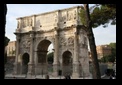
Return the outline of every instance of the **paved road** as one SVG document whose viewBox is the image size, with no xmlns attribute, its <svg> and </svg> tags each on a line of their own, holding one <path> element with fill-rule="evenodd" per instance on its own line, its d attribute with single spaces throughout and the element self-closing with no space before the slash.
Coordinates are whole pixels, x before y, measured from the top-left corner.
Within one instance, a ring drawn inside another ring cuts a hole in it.
<svg viewBox="0 0 122 85">
<path fill-rule="evenodd" d="M 36 76 L 30 76 L 26 77 L 25 75 L 15 75 L 17 76 L 10 75 L 6 75 L 5 79 L 45 79 L 45 76 L 39 75 L 35 77 Z M 64 77 L 63 76 L 59 77 L 61 76 L 57 77 L 51 77 L 48 79 L 64 79 Z M 103 79 L 110 79 L 110 76 L 104 75 L 100 78 Z M 89 77 L 90 78 L 77 78 L 80 79 L 93 79 Z M 72 77 L 71 79 L 73 79 Z"/>
<path fill-rule="evenodd" d="M 105 75 L 101 78 L 104 79 L 110 79 L 110 76 Z M 111 78 L 115 79 L 115 77 L 113 77 Z"/>
</svg>

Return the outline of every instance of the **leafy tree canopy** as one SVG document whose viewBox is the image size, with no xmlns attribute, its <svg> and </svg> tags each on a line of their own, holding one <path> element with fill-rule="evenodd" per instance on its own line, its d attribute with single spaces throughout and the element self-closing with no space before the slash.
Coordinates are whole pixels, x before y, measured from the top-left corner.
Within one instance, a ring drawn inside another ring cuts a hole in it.
<svg viewBox="0 0 122 85">
<path fill-rule="evenodd" d="M 10 40 L 9 38 L 5 36 L 4 39 L 4 46 L 7 46 Z"/>
<path fill-rule="evenodd" d="M 114 49 L 116 50 L 116 43 L 110 43 L 109 46 Z"/>
<path fill-rule="evenodd" d="M 52 65 L 53 61 L 54 52 L 50 52 L 48 55 L 47 53 L 48 63 L 51 63 Z"/>
<path fill-rule="evenodd" d="M 93 7 L 91 7 L 91 9 L 94 8 L 91 14 L 90 15 L 92 22 L 92 27 L 95 28 L 101 25 L 103 25 L 103 27 L 107 27 L 110 22 L 112 24 L 110 25 L 115 25 L 116 23 L 116 4 L 100 4 L 98 5 L 97 5 Z M 85 12 L 84 8 L 83 8 L 80 13 L 81 21 L 82 22 L 85 27 L 86 25 L 86 19 L 85 14 L 86 16 Z"/>
<path fill-rule="evenodd" d="M 116 57 L 116 43 L 110 43 L 109 45 L 111 48 L 111 52 L 113 52 L 109 55 L 105 56 L 101 58 L 101 62 L 114 62 Z"/>
</svg>

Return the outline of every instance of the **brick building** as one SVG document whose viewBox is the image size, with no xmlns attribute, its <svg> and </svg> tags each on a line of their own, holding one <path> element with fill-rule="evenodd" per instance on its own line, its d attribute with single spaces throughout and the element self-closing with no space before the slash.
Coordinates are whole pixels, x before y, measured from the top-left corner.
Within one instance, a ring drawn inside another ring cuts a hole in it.
<svg viewBox="0 0 122 85">
<path fill-rule="evenodd" d="M 96 45 L 97 56 L 98 54 L 98 59 L 100 59 L 104 56 L 110 55 L 111 53 L 111 47 L 108 45 L 98 45 L 97 47 Z M 92 62 L 91 57 L 91 52 L 89 51 L 90 62 L 91 60 Z"/>
<path fill-rule="evenodd" d="M 98 59 L 100 59 L 104 56 L 106 56 L 111 54 L 111 47 L 108 45 L 98 45 L 100 46 L 96 46 L 97 53 L 98 55 Z"/>
<path fill-rule="evenodd" d="M 6 47 L 5 50 L 6 48 L 7 56 L 7 62 L 5 66 L 6 70 L 6 74 L 12 73 L 13 71 L 14 64 L 15 60 L 16 52 L 16 41 L 10 41 Z"/>
<path fill-rule="evenodd" d="M 15 48 L 16 44 L 16 41 L 10 41 L 7 46 L 7 55 L 8 57 L 15 56 L 16 46 Z"/>
<path fill-rule="evenodd" d="M 5 53 L 7 53 L 7 60 L 10 61 L 11 59 L 15 59 L 16 53 L 16 41 L 10 41 L 6 47 L 5 48 Z"/>
</svg>

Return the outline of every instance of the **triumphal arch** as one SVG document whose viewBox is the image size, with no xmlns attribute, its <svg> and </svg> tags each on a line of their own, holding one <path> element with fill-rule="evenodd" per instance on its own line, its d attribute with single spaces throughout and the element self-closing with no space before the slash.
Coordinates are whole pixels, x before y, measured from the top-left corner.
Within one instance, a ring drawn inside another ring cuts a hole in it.
<svg viewBox="0 0 122 85">
<path fill-rule="evenodd" d="M 17 74 L 22 74 L 41 75 L 42 71 L 43 68 L 43 74 L 48 74 L 47 59 L 47 54 L 49 45 L 52 43 L 54 48 L 53 67 L 53 71 L 52 75 L 54 76 L 58 76 L 58 71 L 60 70 L 62 71 L 62 75 L 65 75 L 66 73 L 70 73 L 71 76 L 75 78 L 82 77 L 82 76 L 87 77 L 89 76 L 89 66 L 88 47 L 88 41 L 86 32 L 84 29 L 80 20 L 79 13 L 80 10 L 82 10 L 82 7 L 78 6 L 69 8 L 66 9 L 58 10 L 50 12 L 28 16 L 17 18 L 18 25 L 17 26 L 16 32 L 15 32 L 17 44 L 16 45 L 16 55 L 14 73 Z"/>
</svg>

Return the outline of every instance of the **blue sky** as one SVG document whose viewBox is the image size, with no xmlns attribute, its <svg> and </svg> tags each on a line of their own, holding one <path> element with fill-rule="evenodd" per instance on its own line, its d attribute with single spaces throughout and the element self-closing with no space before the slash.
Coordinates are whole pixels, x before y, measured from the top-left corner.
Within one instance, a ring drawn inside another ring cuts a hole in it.
<svg viewBox="0 0 122 85">
<path fill-rule="evenodd" d="M 8 11 L 7 14 L 6 30 L 6 36 L 12 41 L 16 40 L 16 36 L 14 34 L 15 31 L 17 26 L 17 22 L 16 18 L 25 16 L 29 16 L 30 15 L 42 13 L 55 10 L 60 9 L 66 8 L 74 6 L 79 6 L 82 4 L 7 4 Z M 97 28 L 93 29 L 94 34 L 96 43 L 96 45 L 108 44 L 112 42 L 116 42 L 116 25 L 110 25 L 106 28 L 104 28 L 101 26 Z"/>
</svg>

